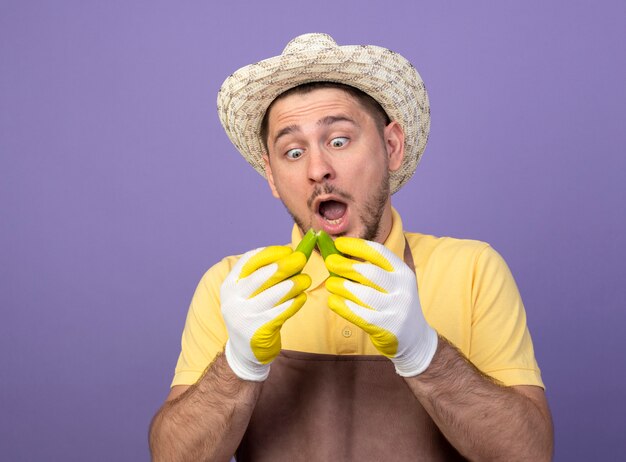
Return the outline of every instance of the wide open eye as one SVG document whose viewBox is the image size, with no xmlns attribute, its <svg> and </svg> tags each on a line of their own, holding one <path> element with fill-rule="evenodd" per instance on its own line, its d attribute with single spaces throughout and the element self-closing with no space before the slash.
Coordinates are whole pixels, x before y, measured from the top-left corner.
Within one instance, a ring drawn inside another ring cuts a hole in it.
<svg viewBox="0 0 626 462">
<path fill-rule="evenodd" d="M 330 142 L 330 145 L 335 148 L 340 148 L 344 146 L 348 143 L 349 139 L 346 137 L 335 137 L 337 138 L 333 138 Z"/>
<path fill-rule="evenodd" d="M 303 155 L 303 150 L 299 148 L 295 148 L 287 151 L 285 155 L 289 159 L 293 159 L 293 160 L 297 159 Z"/>
</svg>

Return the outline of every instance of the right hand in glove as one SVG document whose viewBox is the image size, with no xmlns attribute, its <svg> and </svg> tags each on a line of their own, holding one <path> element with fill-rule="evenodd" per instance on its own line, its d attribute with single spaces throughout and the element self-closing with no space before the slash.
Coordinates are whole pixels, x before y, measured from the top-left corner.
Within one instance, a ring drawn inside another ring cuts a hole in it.
<svg viewBox="0 0 626 462">
<path fill-rule="evenodd" d="M 355 258 L 347 258 L 339 254 L 331 254 L 324 260 L 329 271 L 337 275 L 327 280 L 326 287 L 330 293 L 328 304 L 331 309 L 369 334 L 374 346 L 394 363 L 397 373 L 404 377 L 411 377 L 422 373 L 429 365 L 436 351 L 438 343 L 437 333 L 425 320 L 419 298 L 415 273 L 389 249 L 378 243 L 352 237 L 340 237 L 335 240 L 335 245 L 341 253 Z"/>
<path fill-rule="evenodd" d="M 310 252 L 295 251 L 285 246 L 272 246 L 250 251 L 243 255 L 234 267 L 221 286 L 221 308 L 229 336 L 226 344 L 225 353 L 229 366 L 240 379 L 252 381 L 263 381 L 268 377 L 271 361 L 279 354 L 281 347 L 280 330 L 285 321 L 295 314 L 303 305 L 306 300 L 305 290 L 312 284 L 309 275 L 299 273 L 304 267 Z M 316 244 L 313 240 L 311 248 Z"/>
</svg>

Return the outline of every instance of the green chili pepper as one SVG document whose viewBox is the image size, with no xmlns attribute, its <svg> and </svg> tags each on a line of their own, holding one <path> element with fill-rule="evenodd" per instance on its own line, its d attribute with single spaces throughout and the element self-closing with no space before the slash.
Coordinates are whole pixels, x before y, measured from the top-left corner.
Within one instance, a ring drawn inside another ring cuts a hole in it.
<svg viewBox="0 0 626 462">
<path fill-rule="evenodd" d="M 314 230 L 311 228 L 304 236 L 294 251 L 299 251 L 305 255 L 307 260 L 309 259 L 316 244 L 317 240 L 317 236 Z"/>
<path fill-rule="evenodd" d="M 332 238 L 325 232 L 325 231 L 321 230 L 317 232 L 317 245 L 324 260 L 330 255 L 335 254 L 342 255 L 337 249 Z M 338 276 L 334 273 L 330 272 L 330 276 Z"/>
<path fill-rule="evenodd" d="M 331 254 L 341 254 L 336 248 L 332 239 L 325 231 L 321 230 L 317 232 L 317 245 L 321 253 L 324 260 Z"/>
</svg>

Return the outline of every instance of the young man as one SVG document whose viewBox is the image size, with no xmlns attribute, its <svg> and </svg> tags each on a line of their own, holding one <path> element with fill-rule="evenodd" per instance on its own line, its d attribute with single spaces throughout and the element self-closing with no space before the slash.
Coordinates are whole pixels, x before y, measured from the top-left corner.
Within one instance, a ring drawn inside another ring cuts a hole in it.
<svg viewBox="0 0 626 462">
<path fill-rule="evenodd" d="M 410 178 L 425 147 L 429 125 L 428 99 L 420 76 L 404 58 L 388 50 L 370 46 L 339 46 L 326 34 L 306 34 L 291 41 L 280 56 L 242 68 L 226 80 L 218 97 L 218 110 L 227 134 L 252 166 L 267 178 L 273 195 L 282 201 L 295 221 L 291 246 L 272 246 L 225 259 L 206 272 L 194 296 L 183 335 L 182 349 L 170 394 L 152 422 L 150 440 L 154 460 L 228 460 L 236 451 L 238 460 L 520 460 L 550 460 L 552 451 L 552 424 L 525 319 L 524 308 L 507 265 L 487 244 L 404 232 L 399 214 L 391 207 L 391 195 Z M 325 259 L 315 252 L 308 261 L 295 247 L 309 228 L 331 234 L 340 253 Z"/>
</svg>

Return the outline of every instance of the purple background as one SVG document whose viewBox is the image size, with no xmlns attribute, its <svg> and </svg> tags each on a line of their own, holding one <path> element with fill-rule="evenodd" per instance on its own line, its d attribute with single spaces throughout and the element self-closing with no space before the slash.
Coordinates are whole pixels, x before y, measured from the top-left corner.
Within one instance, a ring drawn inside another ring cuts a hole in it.
<svg viewBox="0 0 626 462">
<path fill-rule="evenodd" d="M 312 8 L 291 2 L 171 2 L 80 2 L 0 1 L 0 451 L 3 460 L 148 461 L 147 426 L 168 392 L 189 300 L 202 273 L 223 256 L 290 239 L 290 219 L 259 176 L 242 160 L 223 132 L 215 112 L 215 95 L 224 78 L 242 65 L 279 53 L 290 38 L 304 32 L 329 31 L 340 44 L 373 43 L 396 50 L 414 62 L 428 86 L 432 109 L 432 133 L 426 153 L 414 179 L 393 198 L 409 230 L 487 240 L 506 258 L 521 289 L 556 425 L 556 461 L 618 460 L 626 454 L 625 430 L 625 234 L 625 5 L 624 1 L 428 2 L 375 2 L 318 0 Z"/>
</svg>

